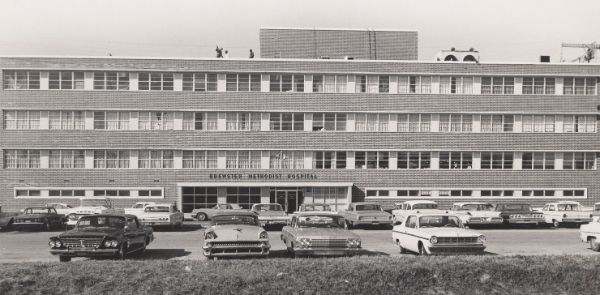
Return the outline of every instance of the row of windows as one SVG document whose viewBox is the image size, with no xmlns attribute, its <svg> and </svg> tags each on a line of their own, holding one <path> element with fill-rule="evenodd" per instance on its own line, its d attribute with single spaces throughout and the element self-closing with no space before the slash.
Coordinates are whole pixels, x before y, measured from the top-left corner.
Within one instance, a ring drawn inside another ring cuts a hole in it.
<svg viewBox="0 0 600 295">
<path fill-rule="evenodd" d="M 587 115 L 486 115 L 480 115 L 480 132 L 488 133 L 514 132 L 515 117 L 519 116 L 521 124 L 521 132 L 544 133 L 554 133 L 558 130 L 557 125 L 562 121 L 562 133 L 596 133 L 597 116 Z M 93 115 L 94 129 L 99 130 L 175 130 L 175 112 L 144 111 L 140 112 L 118 111 L 94 111 Z M 354 132 L 391 132 L 391 124 L 396 124 L 396 132 L 432 132 L 432 114 L 397 114 L 355 113 L 354 118 Z M 76 130 L 85 129 L 85 111 L 49 111 L 48 118 L 49 129 Z M 261 131 L 261 113 L 240 112 L 226 112 L 225 117 L 225 131 Z M 41 111 L 4 111 L 4 127 L 9 130 L 40 129 Z M 202 130 L 217 131 L 219 112 L 183 112 L 182 130 Z M 439 114 L 439 118 L 437 132 L 446 132 L 469 133 L 473 132 L 474 115 L 470 114 Z M 269 131 L 304 131 L 305 113 L 269 113 Z M 348 113 L 313 113 L 312 131 L 346 131 L 348 126 Z M 137 118 L 137 128 L 132 128 L 131 118 Z"/>
<path fill-rule="evenodd" d="M 373 198 L 416 197 L 555 197 L 559 196 L 568 197 L 586 197 L 586 189 L 566 189 L 562 190 L 550 189 L 530 189 L 514 190 L 492 189 L 483 189 L 479 190 L 467 189 L 444 189 L 440 190 L 424 189 L 397 189 L 392 190 L 374 189 L 366 189 L 366 198 Z"/>
<path fill-rule="evenodd" d="M 354 158 L 354 169 L 390 169 L 390 158 L 396 156 L 396 169 L 430 169 L 435 168 L 443 170 L 474 169 L 474 159 L 479 159 L 478 170 L 514 170 L 515 156 L 513 152 L 439 152 L 435 157 L 432 152 L 416 151 L 386 152 L 381 151 L 355 151 Z M 305 158 L 311 156 L 313 169 L 348 169 L 348 151 L 316 151 L 312 152 L 296 151 L 268 151 L 270 169 L 305 169 Z M 556 159 L 562 158 L 562 170 L 595 170 L 597 154 L 592 152 L 523 152 L 521 156 L 521 170 L 556 170 Z M 48 150 L 48 168 L 58 169 L 85 168 L 85 150 Z M 139 150 L 137 154 L 137 167 L 143 169 L 151 169 L 174 168 L 174 150 Z M 225 169 L 262 169 L 263 151 L 225 151 Z M 131 154 L 129 150 L 93 150 L 94 161 L 93 168 L 130 168 Z M 196 150 L 184 150 L 182 154 L 182 168 L 205 169 L 218 169 L 218 151 Z M 15 169 L 30 168 L 40 168 L 41 150 L 5 150 L 5 168 Z M 432 158 L 438 159 L 438 166 L 432 167 Z"/>
<path fill-rule="evenodd" d="M 392 76 L 398 79 L 396 93 L 403 94 L 431 94 L 434 86 L 438 87 L 436 93 L 445 94 L 474 94 L 475 76 L 446 76 L 374 75 L 333 75 L 313 74 L 312 79 L 312 93 L 390 93 Z M 260 92 L 262 85 L 261 74 L 253 73 L 225 73 L 225 92 Z M 130 72 L 93 72 L 93 90 L 130 90 Z M 4 89 L 10 90 L 25 89 L 40 89 L 40 71 L 4 71 Z M 138 90 L 163 91 L 174 91 L 174 73 L 148 72 L 138 72 Z M 182 73 L 182 91 L 210 92 L 218 90 L 218 75 L 214 73 Z M 305 74 L 270 74 L 268 83 L 270 92 L 305 92 L 306 78 Z M 84 90 L 84 71 L 49 71 L 49 89 Z M 564 77 L 563 82 L 563 95 L 596 95 L 597 77 Z M 481 94 L 515 94 L 515 77 L 493 76 L 481 77 Z M 556 95 L 556 77 L 522 77 L 522 94 Z M 354 78 L 354 89 L 349 89 L 348 84 Z M 440 81 L 434 84 L 434 80 Z"/>
<path fill-rule="evenodd" d="M 47 197 L 54 198 L 74 198 L 97 197 L 109 197 L 113 198 L 118 197 L 142 197 L 163 198 L 163 190 L 155 188 L 131 189 L 122 188 L 116 189 L 94 189 L 96 188 L 88 189 L 81 188 L 71 189 L 56 189 L 35 188 L 31 189 L 15 189 L 15 197 L 20 198 L 32 197 L 33 198 Z"/>
</svg>

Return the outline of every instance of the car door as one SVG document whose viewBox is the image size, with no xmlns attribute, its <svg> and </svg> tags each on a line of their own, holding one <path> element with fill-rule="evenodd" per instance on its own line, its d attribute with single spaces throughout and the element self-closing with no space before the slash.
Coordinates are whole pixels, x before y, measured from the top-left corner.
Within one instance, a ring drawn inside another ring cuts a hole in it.
<svg viewBox="0 0 600 295">
<path fill-rule="evenodd" d="M 145 233 L 137 218 L 133 217 L 127 217 L 127 229 L 125 233 L 126 236 L 129 241 L 131 247 L 136 249 L 141 247 L 145 241 Z"/>
<path fill-rule="evenodd" d="M 286 247 L 291 247 L 291 243 L 295 238 L 295 231 L 297 223 L 297 216 L 293 216 L 291 221 L 289 225 L 284 227 L 282 230 L 282 235 L 283 239 L 285 242 Z"/>
<path fill-rule="evenodd" d="M 418 243 L 419 239 L 418 237 L 419 235 L 417 225 L 417 216 L 411 215 L 406 218 L 405 222 L 406 224 L 404 230 L 404 234 L 406 242 L 403 246 L 404 247 L 409 250 L 417 252 L 418 250 Z"/>
</svg>

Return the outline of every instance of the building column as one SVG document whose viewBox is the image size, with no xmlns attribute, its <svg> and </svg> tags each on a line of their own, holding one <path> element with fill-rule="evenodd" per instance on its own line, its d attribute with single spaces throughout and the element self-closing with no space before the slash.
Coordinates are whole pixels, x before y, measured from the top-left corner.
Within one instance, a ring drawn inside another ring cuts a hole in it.
<svg viewBox="0 0 600 295">
<path fill-rule="evenodd" d="M 560 115 L 556 115 L 558 116 L 555 116 L 555 132 L 558 133 L 563 133 L 564 131 L 564 116 Z"/>
<path fill-rule="evenodd" d="M 93 90 L 94 88 L 94 73 L 92 72 L 84 72 L 84 90 Z"/>
<path fill-rule="evenodd" d="M 440 128 L 440 114 L 431 114 L 430 132 L 439 132 Z"/>
<path fill-rule="evenodd" d="M 173 168 L 176 169 L 183 169 L 183 151 L 181 150 L 175 150 L 173 151 L 174 155 L 174 161 Z"/>
<path fill-rule="evenodd" d="M 41 111 L 40 114 L 40 118 L 39 129 L 49 129 L 49 111 Z"/>
<path fill-rule="evenodd" d="M 475 114 L 473 115 L 472 116 L 472 132 L 475 133 L 481 133 L 481 115 L 479 114 Z"/>
<path fill-rule="evenodd" d="M 440 77 L 438 76 L 432 76 L 431 79 L 431 94 L 439 94 L 440 92 Z M 419 92 L 418 90 L 417 92 Z"/>
<path fill-rule="evenodd" d="M 130 72 L 129 75 L 129 90 L 132 91 L 137 91 L 139 90 L 138 86 L 139 84 L 139 80 L 138 73 L 136 72 Z"/>
<path fill-rule="evenodd" d="M 85 150 L 85 169 L 94 169 L 94 150 Z"/>
<path fill-rule="evenodd" d="M 217 187 L 217 203 L 227 203 L 226 197 L 227 195 L 227 187 Z"/>
<path fill-rule="evenodd" d="M 355 113 L 347 113 L 346 131 L 349 132 L 355 132 Z"/>
<path fill-rule="evenodd" d="M 139 112 L 130 112 L 130 117 L 129 121 L 130 125 L 130 130 L 138 130 L 139 128 Z"/>
<path fill-rule="evenodd" d="M 313 87 L 313 75 L 305 75 L 304 84 L 304 92 L 307 93 L 312 93 Z"/>
<path fill-rule="evenodd" d="M 555 94 L 558 95 L 563 95 L 564 91 L 564 78 L 555 78 Z"/>
<path fill-rule="evenodd" d="M 390 114 L 389 117 L 388 131 L 391 132 L 397 132 L 397 121 L 398 115 L 396 114 Z"/>
<path fill-rule="evenodd" d="M 226 92 L 226 74 L 217 74 L 217 92 Z"/>
<path fill-rule="evenodd" d="M 270 203 L 270 188 L 268 187 L 261 187 L 261 203 L 266 204 Z"/>
<path fill-rule="evenodd" d="M 270 169 L 270 151 L 262 151 L 261 154 L 261 169 Z"/>
<path fill-rule="evenodd" d="M 261 113 L 261 131 L 269 131 L 270 129 L 270 113 Z"/>
<path fill-rule="evenodd" d="M 174 130 L 183 130 L 183 112 L 174 112 L 174 116 L 173 127 Z"/>
<path fill-rule="evenodd" d="M 522 121 L 522 115 L 514 115 L 513 130 L 514 133 L 522 133 L 523 126 Z"/>
<path fill-rule="evenodd" d="M 513 161 L 513 170 L 522 170 L 522 164 L 523 152 L 514 152 Z"/>
<path fill-rule="evenodd" d="M 313 113 L 305 113 L 304 116 L 304 131 L 312 131 L 313 125 Z"/>
<path fill-rule="evenodd" d="M 84 129 L 87 130 L 93 130 L 94 128 L 94 112 L 92 111 L 85 111 L 84 114 Z"/>
<path fill-rule="evenodd" d="M 397 170 L 397 163 L 398 159 L 397 152 L 391 151 L 393 152 L 389 152 L 389 169 L 392 170 Z"/>
<path fill-rule="evenodd" d="M 270 75 L 268 74 L 261 74 L 261 92 L 270 92 Z"/>
<path fill-rule="evenodd" d="M 129 152 L 130 158 L 130 163 L 129 168 L 132 169 L 138 169 L 139 167 L 139 151 L 137 150 L 132 150 Z"/>
<path fill-rule="evenodd" d="M 555 155 L 555 170 L 563 170 L 564 160 L 564 153 L 560 152 L 556 152 Z"/>
<path fill-rule="evenodd" d="M 348 78 L 347 88 L 346 92 L 349 93 L 355 93 L 356 91 L 356 76 L 354 75 L 348 75 L 347 80 Z"/>
<path fill-rule="evenodd" d="M 355 152 L 353 151 L 348 151 L 347 154 L 347 169 L 355 169 Z"/>
<path fill-rule="evenodd" d="M 482 81 L 481 77 L 474 77 L 473 82 L 473 94 L 477 94 L 477 95 L 481 94 L 481 81 Z"/>
<path fill-rule="evenodd" d="M 473 152 L 472 165 L 472 169 L 475 170 L 481 170 L 481 152 Z"/>
<path fill-rule="evenodd" d="M 174 73 L 173 76 L 173 90 L 176 91 L 183 91 L 183 74 L 181 73 Z"/>
<path fill-rule="evenodd" d="M 305 151 L 304 154 L 304 169 L 314 169 L 313 164 L 313 152 L 311 151 Z"/>
<path fill-rule="evenodd" d="M 40 150 L 40 167 L 41 169 L 45 169 L 49 168 L 49 150 Z"/>
<path fill-rule="evenodd" d="M 439 161 L 440 153 L 436 151 L 432 152 L 431 151 L 430 168 L 432 170 L 439 170 Z"/>
<path fill-rule="evenodd" d="M 41 71 L 40 74 L 40 90 L 48 90 L 49 88 L 49 72 L 47 71 Z"/>
<path fill-rule="evenodd" d="M 226 131 L 226 113 L 224 112 L 221 112 L 217 113 L 217 131 Z"/>
<path fill-rule="evenodd" d="M 226 169 L 226 151 L 217 151 L 217 169 Z"/>
<path fill-rule="evenodd" d="M 389 78 L 390 83 L 389 88 L 389 93 L 392 94 L 397 94 L 398 92 L 398 76 L 394 75 L 390 75 Z"/>
<path fill-rule="evenodd" d="M 523 81 L 523 77 L 515 77 L 514 80 L 514 95 L 521 95 L 522 93 Z"/>
</svg>

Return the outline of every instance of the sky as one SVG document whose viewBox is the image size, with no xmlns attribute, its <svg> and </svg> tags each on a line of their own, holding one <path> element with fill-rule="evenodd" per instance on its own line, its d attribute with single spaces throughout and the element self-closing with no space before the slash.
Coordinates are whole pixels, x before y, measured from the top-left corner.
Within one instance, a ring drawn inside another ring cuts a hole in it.
<svg viewBox="0 0 600 295">
<path fill-rule="evenodd" d="M 214 47 L 218 45 L 228 50 L 232 58 L 246 58 L 251 47 L 259 55 L 259 28 L 266 27 L 404 29 L 417 30 L 419 35 L 419 60 L 432 60 L 438 51 L 454 47 L 458 49 L 474 48 L 480 51 L 481 60 L 495 62 L 537 62 L 540 55 L 550 55 L 553 62 L 561 58 L 561 42 L 583 43 L 600 42 L 600 31 L 595 21 L 600 10 L 600 0 L 590 0 L 359 0 L 172 0 L 0 0 L 0 56 L 15 55 L 104 56 L 110 53 L 114 56 L 157 57 L 184 57 L 195 58 L 214 57 Z M 563 53 L 569 59 L 582 55 L 584 49 L 565 49 Z"/>
</svg>

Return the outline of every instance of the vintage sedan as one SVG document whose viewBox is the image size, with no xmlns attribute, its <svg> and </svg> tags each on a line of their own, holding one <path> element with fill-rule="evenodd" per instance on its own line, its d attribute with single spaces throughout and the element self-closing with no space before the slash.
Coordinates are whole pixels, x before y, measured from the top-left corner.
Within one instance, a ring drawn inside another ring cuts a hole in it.
<svg viewBox="0 0 600 295">
<path fill-rule="evenodd" d="M 254 204 L 251 209 L 251 211 L 258 215 L 258 218 L 262 226 L 268 227 L 269 226 L 275 226 L 282 227 L 286 225 L 289 221 L 289 217 L 283 209 L 281 205 L 277 203 L 272 203 L 270 204 Z"/>
<path fill-rule="evenodd" d="M 526 225 L 534 227 L 538 224 L 545 222 L 544 218 L 543 213 L 534 211 L 529 204 L 519 203 L 506 203 L 502 204 L 496 204 L 495 211 L 500 212 L 500 215 L 503 219 L 503 224 L 508 226 L 509 225 Z"/>
<path fill-rule="evenodd" d="M 559 201 L 561 202 L 546 203 L 541 212 L 544 214 L 544 219 L 547 224 L 551 224 L 555 227 L 559 227 L 564 224 L 580 225 L 585 223 L 589 223 L 592 219 L 592 213 L 590 212 L 583 211 L 580 203 L 573 201 Z"/>
<path fill-rule="evenodd" d="M 494 211 L 494 207 L 492 204 L 483 202 L 461 202 L 459 203 L 454 203 L 450 210 L 447 212 L 455 215 L 459 217 L 463 223 L 463 224 L 471 226 L 486 225 L 499 225 L 503 224 L 503 219 L 498 211 Z"/>
<path fill-rule="evenodd" d="M 359 236 L 345 228 L 345 221 L 343 217 L 333 212 L 300 212 L 292 217 L 290 225 L 286 226 L 282 229 L 281 238 L 285 245 L 289 253 L 297 257 L 304 255 L 325 256 L 352 255 L 358 253 L 361 248 L 361 240 Z"/>
<path fill-rule="evenodd" d="M 156 203 L 154 202 L 137 202 L 128 208 L 124 208 L 124 213 L 127 214 L 131 214 L 136 215 L 143 212 L 147 206 L 156 205 Z"/>
<path fill-rule="evenodd" d="M 392 234 L 393 241 L 399 248 L 401 253 L 405 253 L 409 251 L 417 253 L 421 255 L 440 254 L 461 254 L 459 253 L 481 254 L 486 247 L 485 242 L 485 236 L 475 231 L 464 228 L 460 220 L 457 216 L 449 214 L 422 214 L 418 213 L 409 215 L 402 224 L 394 226 Z"/>
<path fill-rule="evenodd" d="M 146 225 L 155 227 L 162 226 L 167 226 L 173 228 L 181 228 L 183 224 L 184 220 L 184 214 L 177 209 L 174 204 L 155 204 L 146 206 L 143 212 L 136 214 L 139 220 L 140 220 Z"/>
<path fill-rule="evenodd" d="M 429 200 L 411 200 L 396 204 L 395 208 L 392 212 L 392 218 L 393 224 L 398 224 L 402 223 L 407 216 L 411 214 L 418 213 L 448 213 L 444 210 L 439 209 L 438 205 L 435 201 Z"/>
<path fill-rule="evenodd" d="M 580 225 L 580 239 L 582 242 L 589 243 L 592 250 L 596 251 L 600 251 L 600 217 L 595 216 L 591 222 L 587 224 Z"/>
<path fill-rule="evenodd" d="M 237 204 L 217 204 L 210 208 L 199 208 L 195 209 L 191 212 L 191 216 L 195 218 L 200 221 L 210 220 L 215 214 L 225 213 L 244 212 L 248 212 L 248 210 L 243 209 Z"/>
<path fill-rule="evenodd" d="M 68 211 L 66 223 L 67 228 L 71 228 L 75 226 L 80 217 L 87 215 L 94 214 L 125 214 L 124 209 L 113 208 L 111 200 L 107 198 L 89 198 L 83 199 L 83 197 L 80 201 L 80 206 L 72 208 Z"/>
<path fill-rule="evenodd" d="M 600 203 L 595 203 L 592 210 L 593 210 L 592 213 L 593 216 L 600 216 Z"/>
<path fill-rule="evenodd" d="M 105 256 L 123 259 L 132 252 L 145 252 L 147 245 L 153 241 L 154 237 L 152 228 L 144 226 L 134 215 L 118 214 L 99 214 L 83 216 L 79 219 L 74 229 L 50 238 L 49 245 L 51 254 L 59 256 L 60 262 L 66 262 L 70 261 L 72 257 L 98 257 Z"/>
<path fill-rule="evenodd" d="M 54 208 L 50 207 L 31 207 L 24 210 L 23 214 L 18 215 L 13 218 L 12 227 L 19 229 L 45 229 L 43 230 L 59 229 L 63 228 L 65 215 L 61 214 L 58 214 Z"/>
<path fill-rule="evenodd" d="M 211 226 L 205 231 L 204 236 L 203 252 L 206 257 L 213 258 L 232 256 L 267 256 L 270 250 L 270 246 L 268 234 L 265 229 L 261 227 L 258 217 L 254 212 L 232 212 L 230 213 L 222 213 L 214 215 L 212 219 Z"/>
<path fill-rule="evenodd" d="M 340 215 L 344 217 L 346 221 L 348 228 L 353 228 L 360 225 L 365 225 L 388 226 L 392 224 L 392 215 L 388 213 L 383 211 L 380 205 L 375 203 L 359 202 L 355 203 L 351 203 L 347 210 L 340 212 Z"/>
</svg>

